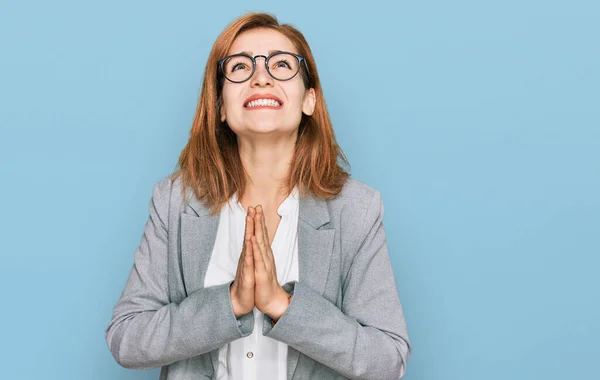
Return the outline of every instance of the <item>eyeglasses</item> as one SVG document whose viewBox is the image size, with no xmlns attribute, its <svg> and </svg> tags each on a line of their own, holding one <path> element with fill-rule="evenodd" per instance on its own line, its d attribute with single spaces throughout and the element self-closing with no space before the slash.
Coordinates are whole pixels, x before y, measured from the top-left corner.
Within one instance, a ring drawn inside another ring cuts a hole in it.
<svg viewBox="0 0 600 380">
<path fill-rule="evenodd" d="M 269 56 L 257 55 L 253 57 L 244 53 L 235 54 L 224 58 L 218 61 L 218 65 L 226 79 L 235 83 L 241 83 L 246 81 L 251 78 L 255 71 L 256 67 L 256 58 L 261 57 L 265 58 L 265 66 L 267 71 L 272 78 L 281 81 L 286 81 L 292 79 L 298 74 L 303 61 L 308 75 L 308 67 L 305 58 L 294 53 L 282 51 L 272 52 Z"/>
</svg>

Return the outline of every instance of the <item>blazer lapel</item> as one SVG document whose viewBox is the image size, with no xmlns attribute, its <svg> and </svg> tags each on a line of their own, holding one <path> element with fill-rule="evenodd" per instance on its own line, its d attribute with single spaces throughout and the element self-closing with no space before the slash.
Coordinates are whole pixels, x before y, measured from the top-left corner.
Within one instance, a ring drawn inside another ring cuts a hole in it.
<svg viewBox="0 0 600 380">
<path fill-rule="evenodd" d="M 189 208 L 190 212 L 181 214 L 180 239 L 181 243 L 183 274 L 186 293 L 188 295 L 199 289 L 204 288 L 204 281 L 214 245 L 217 233 L 220 217 L 220 213 L 214 214 L 210 214 L 210 209 L 190 194 Z M 214 372 L 218 366 L 218 361 L 219 349 L 214 349 L 210 354 Z"/>
<path fill-rule="evenodd" d="M 189 206 L 188 210 L 193 210 L 181 214 L 180 238 L 184 284 L 186 293 L 188 295 L 204 287 L 204 280 L 212 252 L 217 232 L 220 216 L 219 212 L 214 215 L 210 214 L 209 209 L 197 200 L 191 200 Z"/>
<path fill-rule="evenodd" d="M 299 273 L 299 281 L 308 286 L 320 294 L 324 293 L 333 247 L 335 230 L 329 227 L 330 218 L 326 201 L 316 198 L 313 195 L 305 198 L 301 198 L 299 204 L 298 237 Z"/>
<path fill-rule="evenodd" d="M 300 198 L 298 228 L 299 282 L 303 283 L 322 295 L 324 294 L 333 248 L 335 230 L 329 227 L 330 217 L 326 201 L 310 195 Z M 296 349 L 288 346 L 287 369 L 287 378 L 291 379 L 298 363 L 299 353 Z"/>
</svg>

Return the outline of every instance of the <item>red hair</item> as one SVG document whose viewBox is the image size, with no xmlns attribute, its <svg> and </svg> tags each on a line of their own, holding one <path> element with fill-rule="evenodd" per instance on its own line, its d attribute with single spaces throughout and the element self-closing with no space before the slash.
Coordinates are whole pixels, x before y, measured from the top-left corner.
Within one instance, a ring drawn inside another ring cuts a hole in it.
<svg viewBox="0 0 600 380">
<path fill-rule="evenodd" d="M 349 163 L 336 141 L 330 118 L 326 106 L 315 62 L 309 46 L 302 33 L 290 24 L 280 24 L 273 15 L 262 13 L 248 13 L 235 20 L 217 38 L 212 48 L 206 65 L 202 89 L 199 99 L 188 142 L 181 153 L 178 162 L 178 169 L 172 176 L 173 181 L 182 175 L 182 193 L 185 198 L 187 188 L 192 188 L 196 197 L 201 200 L 216 214 L 235 192 L 241 200 L 245 190 L 246 182 L 245 172 L 238 152 L 237 137 L 227 125 L 220 121 L 220 109 L 222 102 L 222 86 L 224 79 L 217 66 L 218 60 L 225 57 L 237 36 L 246 31 L 256 28 L 267 28 L 278 31 L 287 37 L 297 49 L 297 53 L 305 58 L 309 74 L 302 70 L 302 77 L 306 88 L 313 88 L 316 96 L 316 103 L 312 117 L 302 114 L 294 154 L 287 179 L 288 193 L 297 185 L 301 195 L 312 194 L 325 200 L 339 194 L 350 174 L 339 163 L 349 167 Z"/>
</svg>

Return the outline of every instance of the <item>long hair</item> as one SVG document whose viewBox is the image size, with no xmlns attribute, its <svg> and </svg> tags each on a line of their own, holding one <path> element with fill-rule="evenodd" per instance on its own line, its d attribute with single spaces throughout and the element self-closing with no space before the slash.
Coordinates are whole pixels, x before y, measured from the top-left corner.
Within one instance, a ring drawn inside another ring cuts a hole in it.
<svg viewBox="0 0 600 380">
<path fill-rule="evenodd" d="M 187 188 L 192 188 L 195 195 L 215 214 L 236 191 L 240 200 L 243 196 L 246 186 L 246 175 L 238 150 L 237 137 L 225 122 L 220 122 L 220 108 L 222 104 L 222 86 L 225 79 L 218 69 L 217 64 L 218 60 L 226 56 L 237 36 L 246 31 L 256 28 L 269 28 L 285 35 L 293 44 L 301 56 L 305 57 L 308 67 L 308 73 L 302 68 L 302 77 L 306 88 L 313 88 L 316 96 L 315 108 L 312 117 L 302 114 L 294 153 L 286 183 L 288 194 L 296 185 L 302 197 L 310 193 L 319 198 L 327 199 L 339 194 L 350 175 L 342 165 L 349 167 L 348 161 L 336 141 L 330 118 L 326 106 L 315 62 L 309 46 L 302 33 L 292 25 L 279 23 L 275 16 L 264 13 L 248 13 L 233 21 L 217 38 L 212 48 L 206 65 L 202 88 L 188 141 L 180 155 L 178 162 L 178 169 L 172 176 L 172 181 L 182 175 L 182 194 L 185 200 Z"/>
</svg>

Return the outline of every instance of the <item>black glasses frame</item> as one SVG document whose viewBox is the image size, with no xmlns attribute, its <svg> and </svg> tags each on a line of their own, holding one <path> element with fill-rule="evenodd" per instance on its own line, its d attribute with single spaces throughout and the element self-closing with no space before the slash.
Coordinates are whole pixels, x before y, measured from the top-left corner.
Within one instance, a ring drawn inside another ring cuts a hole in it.
<svg viewBox="0 0 600 380">
<path fill-rule="evenodd" d="M 256 68 L 256 58 L 261 57 L 265 58 L 265 67 L 269 75 L 274 79 L 280 81 L 287 81 L 293 79 L 300 71 L 303 62 L 310 82 L 310 73 L 308 69 L 308 65 L 306 60 L 304 57 L 294 53 L 285 51 L 277 51 L 272 53 L 267 56 L 263 55 L 257 55 L 253 57 L 245 53 L 240 53 L 231 55 L 224 58 L 218 61 L 217 63 L 223 76 L 231 82 L 236 83 L 241 83 L 245 82 L 251 78 L 255 72 Z M 270 72 L 268 63 L 271 57 L 275 56 L 280 54 L 289 54 L 294 56 L 298 61 L 298 71 L 294 75 L 287 79 L 279 79 L 273 76 L 274 75 Z M 252 60 L 253 65 L 252 70 L 248 78 L 242 81 L 234 81 L 228 78 L 225 73 L 224 64 L 226 60 L 233 58 L 239 56 L 246 57 Z"/>
</svg>

